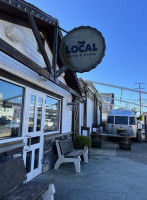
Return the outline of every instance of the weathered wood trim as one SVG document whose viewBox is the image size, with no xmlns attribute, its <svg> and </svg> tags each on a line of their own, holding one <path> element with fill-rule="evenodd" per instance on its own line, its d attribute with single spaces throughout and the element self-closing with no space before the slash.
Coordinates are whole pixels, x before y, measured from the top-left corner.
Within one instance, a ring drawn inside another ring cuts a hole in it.
<svg viewBox="0 0 147 200">
<path fill-rule="evenodd" d="M 100 126 L 102 123 L 102 103 L 100 106 Z"/>
<path fill-rule="evenodd" d="M 0 144 L 0 148 L 4 146 L 15 144 L 22 143 L 23 141 L 24 140 L 19 140 L 17 141 L 13 141 Z"/>
<path fill-rule="evenodd" d="M 51 74 L 53 74 L 53 70 L 51 66 L 50 62 L 44 47 L 43 43 L 41 39 L 41 37 L 36 24 L 34 18 L 31 14 L 28 14 L 28 18 L 33 32 L 35 37 L 40 50 L 45 62 L 48 69 Z"/>
<path fill-rule="evenodd" d="M 78 97 L 79 98 L 81 98 L 81 95 L 77 92 L 57 79 L 54 80 L 54 78 L 48 71 L 44 69 L 36 63 L 29 58 L 13 47 L 2 39 L 0 37 L 0 51 L 8 55 L 19 62 L 31 69 L 40 75 L 44 77 L 50 81 L 74 95 Z"/>
<path fill-rule="evenodd" d="M 85 127 L 87 127 L 87 95 L 88 97 L 87 92 L 87 86 L 85 83 L 84 88 L 84 90 L 86 101 L 84 101 L 84 111 L 83 116 L 84 114 L 83 118 L 83 122 L 84 120 L 83 125 Z"/>
<path fill-rule="evenodd" d="M 64 65 L 63 67 L 59 69 L 59 70 L 55 72 L 55 77 L 58 78 L 61 74 L 67 70 L 67 69 Z"/>
<path fill-rule="evenodd" d="M 93 124 L 96 125 L 97 123 L 97 98 L 95 93 L 94 95 L 94 113 L 93 111 L 94 115 L 94 120 Z"/>
<path fill-rule="evenodd" d="M 53 79 L 53 78 L 46 70 L 41 67 L 36 63 L 34 62 L 29 58 L 16 49 L 12 46 L 6 42 L 2 39 L 0 37 L 0 50 L 11 57 L 24 65 L 28 67 L 39 74 L 40 75 L 41 75 L 48 79 Z"/>
<path fill-rule="evenodd" d="M 22 13 L 28 15 L 26 14 L 31 14 L 35 17 L 39 19 L 41 21 L 43 21 L 49 24 L 54 25 L 55 25 L 57 21 L 58 20 L 49 15 L 45 13 L 36 7 L 24 1 L 20 0 L 13 0 L 9 1 L 5 0 L 0 0 L 0 2 L 5 3 L 7 5 L 12 7 L 13 8 L 18 10 L 18 12 Z"/>
<path fill-rule="evenodd" d="M 46 135 L 45 137 L 45 141 L 48 140 L 54 139 L 66 136 L 69 136 L 73 134 L 73 132 L 67 132 L 69 133 L 58 134 L 50 135 Z"/>
<path fill-rule="evenodd" d="M 1 147 L 0 148 L 0 153 L 1 153 L 13 150 L 18 148 L 26 146 L 25 145 L 25 143 L 16 143 L 18 144 L 13 144 Z"/>
<path fill-rule="evenodd" d="M 54 77 L 56 74 L 57 66 L 56 68 L 57 62 L 57 57 L 58 43 L 58 32 L 57 23 L 55 27 L 54 26 L 54 31 L 53 46 L 53 54 L 52 65 L 54 72 Z"/>
<path fill-rule="evenodd" d="M 30 26 L 29 22 L 27 22 L 19 18 L 14 16 L 12 18 L 12 16 L 7 14 L 3 12 L 0 12 L 0 19 L 14 24 L 17 25 L 22 26 L 28 28 L 30 28 Z"/>
</svg>

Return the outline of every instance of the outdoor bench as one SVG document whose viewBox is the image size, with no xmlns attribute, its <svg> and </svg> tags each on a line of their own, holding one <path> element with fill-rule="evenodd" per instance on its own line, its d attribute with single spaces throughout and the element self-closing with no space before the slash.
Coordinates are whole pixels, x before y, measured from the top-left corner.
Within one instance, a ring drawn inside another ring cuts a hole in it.
<svg viewBox="0 0 147 200">
<path fill-rule="evenodd" d="M 78 173 L 80 173 L 81 169 L 80 163 L 81 159 L 80 157 L 82 154 L 84 158 L 84 162 L 87 163 L 88 163 L 88 150 L 74 149 L 74 144 L 73 146 L 72 138 L 67 138 L 69 139 L 65 139 L 60 141 L 61 140 L 56 140 L 56 145 L 59 159 L 58 157 L 58 159 L 55 164 L 54 169 L 58 169 L 62 163 L 66 163 L 73 162 L 75 166 L 77 174 Z"/>
<path fill-rule="evenodd" d="M 53 184 L 46 183 L 40 180 L 38 181 L 40 182 L 34 181 L 25 184 L 23 183 L 26 179 L 26 171 L 24 165 L 24 163 L 22 157 L 17 157 L 17 158 L 9 160 L 0 164 L 0 200 L 48 200 L 54 200 L 54 197 L 55 189 Z"/>
</svg>

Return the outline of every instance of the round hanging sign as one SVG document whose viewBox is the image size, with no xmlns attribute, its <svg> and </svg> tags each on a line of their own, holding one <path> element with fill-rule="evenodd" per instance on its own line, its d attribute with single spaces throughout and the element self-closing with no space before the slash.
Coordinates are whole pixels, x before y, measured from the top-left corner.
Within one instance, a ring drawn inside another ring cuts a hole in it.
<svg viewBox="0 0 147 200">
<path fill-rule="evenodd" d="M 64 66 L 71 70 L 75 72 L 80 72 L 80 73 L 89 71 L 97 66 L 102 60 L 105 54 L 105 51 L 106 47 L 104 38 L 101 33 L 97 29 L 87 26 L 83 26 L 76 28 L 67 33 L 67 35 L 62 39 L 59 51 L 60 58 Z"/>
</svg>

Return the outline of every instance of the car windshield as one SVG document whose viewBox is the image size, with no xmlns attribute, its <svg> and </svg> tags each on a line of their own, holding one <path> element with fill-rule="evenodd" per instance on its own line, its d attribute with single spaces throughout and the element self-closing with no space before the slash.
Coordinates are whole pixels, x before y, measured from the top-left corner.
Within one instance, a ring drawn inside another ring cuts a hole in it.
<svg viewBox="0 0 147 200">
<path fill-rule="evenodd" d="M 115 124 L 128 125 L 128 117 L 124 116 L 116 116 L 115 119 Z"/>
</svg>

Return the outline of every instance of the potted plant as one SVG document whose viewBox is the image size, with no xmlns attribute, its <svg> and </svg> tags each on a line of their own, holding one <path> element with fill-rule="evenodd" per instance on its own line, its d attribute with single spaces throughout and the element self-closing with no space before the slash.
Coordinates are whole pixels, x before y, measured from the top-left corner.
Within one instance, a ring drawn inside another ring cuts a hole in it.
<svg viewBox="0 0 147 200">
<path fill-rule="evenodd" d="M 92 144 L 92 142 L 91 138 L 90 138 L 86 136 L 77 136 L 73 142 L 74 144 L 75 149 L 84 149 L 85 145 L 89 146 L 88 147 L 88 149 L 90 149 Z"/>
<path fill-rule="evenodd" d="M 91 145 L 92 147 L 92 142 L 91 138 L 90 138 L 86 136 L 78 136 L 74 139 L 73 144 L 74 142 L 74 148 L 77 149 L 86 149 L 84 150 L 88 149 L 88 159 L 89 157 L 90 151 Z M 83 161 L 83 156 L 81 157 L 82 159 Z"/>
</svg>

